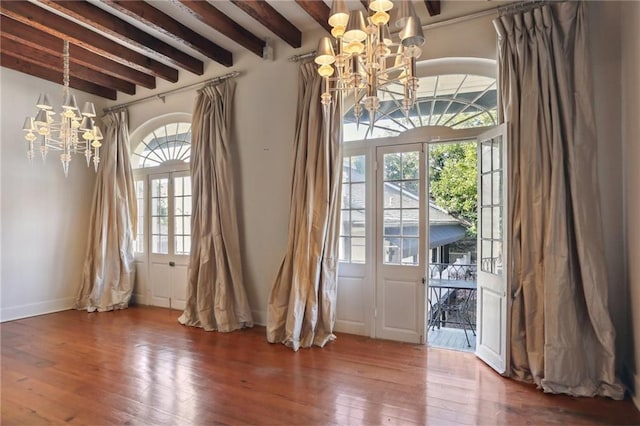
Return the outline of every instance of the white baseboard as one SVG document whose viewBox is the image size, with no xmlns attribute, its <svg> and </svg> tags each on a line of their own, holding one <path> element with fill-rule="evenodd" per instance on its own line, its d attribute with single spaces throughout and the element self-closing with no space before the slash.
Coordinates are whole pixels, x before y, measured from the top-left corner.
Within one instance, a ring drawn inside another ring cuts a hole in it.
<svg viewBox="0 0 640 426">
<path fill-rule="evenodd" d="M 134 304 L 143 305 L 147 305 L 147 301 L 145 296 L 141 293 L 133 293 L 132 296 L 131 303 Z"/>
<path fill-rule="evenodd" d="M 334 331 L 349 334 L 364 336 L 369 336 L 366 332 L 364 323 L 360 322 L 356 322 L 344 320 L 337 320 L 334 327 Z"/>
<path fill-rule="evenodd" d="M 75 297 L 69 297 L 65 298 L 57 299 L 18 306 L 0 308 L 0 322 L 4 322 L 51 313 L 72 309 L 74 305 Z"/>
<path fill-rule="evenodd" d="M 262 310 L 258 311 L 256 310 L 252 310 L 252 315 L 254 323 L 254 325 L 265 326 L 266 326 L 267 320 L 267 312 Z"/>
</svg>

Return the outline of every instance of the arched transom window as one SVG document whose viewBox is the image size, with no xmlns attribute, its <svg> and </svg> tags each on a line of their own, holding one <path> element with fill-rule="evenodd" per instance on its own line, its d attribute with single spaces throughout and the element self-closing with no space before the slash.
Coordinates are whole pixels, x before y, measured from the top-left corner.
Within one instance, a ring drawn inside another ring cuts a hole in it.
<svg viewBox="0 0 640 426">
<path fill-rule="evenodd" d="M 154 167 L 169 162 L 182 162 L 187 163 L 190 161 L 191 143 L 191 123 L 185 122 L 174 122 L 160 126 L 145 136 L 137 146 L 134 152 L 133 168 L 141 168 Z"/>
<path fill-rule="evenodd" d="M 355 116 L 353 106 L 348 110 L 344 117 L 343 129 L 345 141 L 350 141 L 395 136 L 409 129 L 426 126 L 442 126 L 455 129 L 490 126 L 497 124 L 497 107 L 496 78 L 470 74 L 443 74 L 421 77 L 419 81 L 419 86 L 415 104 L 406 114 L 402 107 L 402 87 L 398 85 L 390 86 L 382 95 L 380 108 L 372 130 L 369 125 L 369 111 L 363 110 L 359 119 Z"/>
</svg>

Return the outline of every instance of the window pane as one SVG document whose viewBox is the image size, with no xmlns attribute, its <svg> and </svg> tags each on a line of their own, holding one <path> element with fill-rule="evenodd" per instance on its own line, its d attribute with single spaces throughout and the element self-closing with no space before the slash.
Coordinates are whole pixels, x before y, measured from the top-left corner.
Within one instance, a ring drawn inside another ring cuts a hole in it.
<svg viewBox="0 0 640 426">
<path fill-rule="evenodd" d="M 364 155 L 360 155 L 356 156 L 351 156 L 351 182 L 354 183 L 365 182 L 366 178 L 365 171 L 365 160 L 366 160 Z"/>
<path fill-rule="evenodd" d="M 419 192 L 419 181 L 415 180 L 410 181 L 402 182 L 402 208 L 418 208 L 420 199 Z"/>
<path fill-rule="evenodd" d="M 365 181 L 366 177 L 366 164 L 364 155 L 357 155 L 343 158 L 343 174 L 341 207 L 340 228 L 340 240 L 339 257 L 341 261 L 361 263 L 365 261 L 366 227 L 366 185 Z"/>
<path fill-rule="evenodd" d="M 398 184 L 386 183 L 384 185 L 384 193 L 383 208 L 399 208 L 401 205 L 401 198 L 400 193 L 401 195 L 400 187 Z"/>
<path fill-rule="evenodd" d="M 420 154 L 417 150 L 413 152 L 408 152 L 402 153 L 402 179 L 408 180 L 411 179 L 419 179 L 419 162 Z"/>
<path fill-rule="evenodd" d="M 492 202 L 494 205 L 498 205 L 502 204 L 501 200 L 502 196 L 501 192 L 502 190 L 502 184 L 501 179 L 502 175 L 501 171 L 495 171 L 491 174 L 492 178 L 493 191 L 492 198 Z"/>
<path fill-rule="evenodd" d="M 491 158 L 492 150 L 492 146 L 491 142 L 483 142 L 481 148 L 481 172 L 484 173 L 488 172 L 492 170 L 491 164 L 492 156 Z"/>
<path fill-rule="evenodd" d="M 183 210 L 185 215 L 190 216 L 191 216 L 192 212 L 192 197 L 190 196 L 185 196 L 183 206 L 184 210 Z"/>
<path fill-rule="evenodd" d="M 384 172 L 384 181 L 388 181 L 399 180 L 402 178 L 401 169 L 401 153 L 392 153 L 390 154 L 384 154 L 383 160 Z"/>
<path fill-rule="evenodd" d="M 344 157 L 343 160 L 343 166 L 342 183 L 346 183 L 350 181 L 350 157 Z"/>
<path fill-rule="evenodd" d="M 350 207 L 350 185 L 345 183 L 342 187 L 342 199 L 341 208 L 346 209 Z"/>
<path fill-rule="evenodd" d="M 349 262 L 350 258 L 349 256 L 349 252 L 350 246 L 349 248 L 350 241 L 349 237 L 340 237 L 339 242 L 339 259 L 340 261 Z"/>
<path fill-rule="evenodd" d="M 502 167 L 501 160 L 501 136 L 498 136 L 493 139 L 492 150 L 493 164 L 493 168 L 494 170 L 499 169 Z"/>
<path fill-rule="evenodd" d="M 351 205 L 351 209 L 361 209 L 365 208 L 365 183 L 354 183 L 350 185 Z"/>
<path fill-rule="evenodd" d="M 492 202 L 492 193 L 491 189 L 492 187 L 492 183 L 491 178 L 493 174 L 490 173 L 486 174 L 482 174 L 480 178 L 481 180 L 481 206 L 489 206 Z"/>
<path fill-rule="evenodd" d="M 383 252 L 384 254 L 383 263 L 388 264 L 400 264 L 401 258 L 401 238 L 385 238 L 383 245 Z"/>
<path fill-rule="evenodd" d="M 417 237 L 419 234 L 419 209 L 409 209 L 411 210 L 403 209 L 402 212 L 402 235 L 407 236 L 413 236 Z"/>
<path fill-rule="evenodd" d="M 492 208 L 492 238 L 497 239 L 501 239 L 502 235 L 502 231 L 501 226 L 502 222 L 501 217 L 501 207 L 497 206 Z"/>
<path fill-rule="evenodd" d="M 366 239 L 362 237 L 351 237 L 351 263 L 365 263 L 366 257 Z"/>
<path fill-rule="evenodd" d="M 481 209 L 481 238 L 492 238 L 492 221 L 491 223 L 492 215 L 492 211 L 491 207 L 486 207 Z"/>
<path fill-rule="evenodd" d="M 419 238 L 402 238 L 402 264 L 409 265 L 417 265 L 419 261 Z"/>
<path fill-rule="evenodd" d="M 383 235 L 400 235 L 400 221 L 401 209 L 388 209 L 384 211 L 384 230 Z"/>
<path fill-rule="evenodd" d="M 492 248 L 492 240 L 482 240 L 481 245 L 481 269 L 485 272 L 493 273 Z"/>
<path fill-rule="evenodd" d="M 502 274 L 503 265 L 502 258 L 502 242 L 499 240 L 494 240 L 492 249 L 493 263 L 494 261 L 493 268 L 493 272 L 498 275 Z"/>
</svg>

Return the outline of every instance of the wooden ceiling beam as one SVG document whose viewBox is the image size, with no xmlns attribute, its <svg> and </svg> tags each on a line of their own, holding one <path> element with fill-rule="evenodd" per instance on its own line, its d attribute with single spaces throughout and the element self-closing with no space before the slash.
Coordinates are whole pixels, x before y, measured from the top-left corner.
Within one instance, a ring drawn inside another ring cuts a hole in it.
<svg viewBox="0 0 640 426">
<path fill-rule="evenodd" d="M 38 65 L 13 56 L 7 52 L 3 52 L 0 56 L 0 66 L 7 68 L 39 78 L 44 79 L 59 84 L 63 81 L 63 73 L 47 68 Z M 117 91 L 91 82 L 74 77 L 70 77 L 69 87 L 88 93 L 112 100 L 117 100 Z"/>
<path fill-rule="evenodd" d="M 173 39 L 197 51 L 224 66 L 229 67 L 233 65 L 232 53 L 207 39 L 166 14 L 147 3 L 139 0 L 100 0 L 104 3 L 124 14 L 135 19 Z"/>
<path fill-rule="evenodd" d="M 63 58 L 62 54 L 54 54 L 19 42 L 3 35 L 0 39 L 0 50 L 13 56 L 46 68 L 52 69 L 56 71 L 63 69 Z M 132 83 L 101 73 L 78 64 L 70 62 L 69 67 L 69 75 L 75 77 L 88 81 L 91 81 L 99 85 L 106 87 L 132 95 L 136 94 L 136 86 Z"/>
<path fill-rule="evenodd" d="M 295 0 L 298 5 L 304 9 L 307 14 L 308 14 L 313 18 L 324 28 L 330 33 L 332 28 L 328 23 L 328 19 L 330 11 L 330 9 L 323 1 L 313 0 Z"/>
<path fill-rule="evenodd" d="M 174 4 L 181 5 L 183 9 L 201 21 L 220 33 L 239 44 L 260 57 L 263 57 L 263 53 L 266 43 L 262 40 L 232 20 L 208 2 L 197 0 L 176 0 Z"/>
<path fill-rule="evenodd" d="M 181 67 L 197 75 L 202 75 L 204 67 L 203 62 L 185 53 L 141 30 L 135 26 L 119 18 L 96 6 L 84 1 L 40 0 L 38 1 L 81 22 L 126 43 L 130 43 L 141 49 L 148 55 L 159 55 L 176 66 Z"/>
<path fill-rule="evenodd" d="M 425 4 L 429 13 L 430 16 L 435 16 L 440 14 L 441 12 L 441 1 L 439 0 L 425 0 Z"/>
<path fill-rule="evenodd" d="M 295 48 L 301 48 L 302 32 L 264 0 L 232 0 L 230 1 L 291 46 Z"/>
<path fill-rule="evenodd" d="M 175 69 L 123 46 L 82 26 L 44 9 L 32 3 L 25 1 L 1 1 L 0 6 L 0 13 L 40 30 L 69 41 L 86 49 L 144 72 L 149 72 L 154 75 L 172 82 L 177 82 L 179 72 Z"/>
<path fill-rule="evenodd" d="M 140 86 L 150 89 L 155 89 L 156 85 L 156 80 L 154 76 L 146 74 L 134 69 L 96 54 L 76 45 L 70 44 L 69 48 L 70 52 L 70 62 L 75 63 L 105 74 L 110 75 Z M 63 40 L 59 38 L 34 28 L 5 16 L 0 15 L 0 33 L 5 37 L 9 38 L 26 45 L 55 54 L 62 54 L 63 46 Z"/>
</svg>

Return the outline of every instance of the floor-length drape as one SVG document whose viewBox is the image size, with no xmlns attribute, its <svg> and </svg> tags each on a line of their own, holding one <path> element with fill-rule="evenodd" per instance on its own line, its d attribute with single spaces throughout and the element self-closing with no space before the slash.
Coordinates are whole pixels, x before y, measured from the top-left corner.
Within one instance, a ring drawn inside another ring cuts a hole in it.
<svg viewBox="0 0 640 426">
<path fill-rule="evenodd" d="M 607 277 L 605 268 L 596 161 L 596 136 L 593 112 L 590 66 L 586 36 L 586 7 L 581 1 L 549 4 L 499 17 L 494 22 L 498 34 L 500 51 L 500 92 L 509 146 L 509 207 L 510 245 L 512 252 L 511 372 L 514 377 L 536 383 L 546 392 L 584 396 L 603 395 L 618 399 L 623 398 L 623 388 L 615 376 L 614 329 L 607 310 Z"/>
<path fill-rule="evenodd" d="M 134 287 L 135 268 L 133 250 L 133 241 L 135 237 L 137 214 L 137 205 L 130 159 L 129 146 L 128 114 L 125 109 L 108 113 L 103 119 L 105 128 L 100 167 L 97 174 L 91 212 L 86 256 L 83 268 L 82 283 L 78 292 L 75 305 L 76 309 L 85 309 L 89 311 L 106 311 L 127 308 Z"/>
<path fill-rule="evenodd" d="M 232 105 L 235 83 L 227 81 L 215 86 L 209 85 L 200 90 L 195 106 L 192 125 L 191 165 L 190 169 L 192 184 L 192 218 L 191 231 L 192 239 L 189 265 L 186 308 L 178 320 L 181 324 L 226 332 L 254 325 L 244 286 L 234 190 L 233 167 L 231 156 L 231 131 Z"/>
<path fill-rule="evenodd" d="M 340 209 L 340 187 L 341 167 L 340 124 L 338 102 L 334 101 L 328 114 L 324 118 L 320 98 L 322 81 L 313 62 L 300 65 L 296 127 L 294 143 L 294 161 L 287 250 L 270 294 L 267 316 L 267 338 L 269 342 L 281 342 L 297 351 L 300 347 L 321 346 L 334 339 L 333 330 L 336 312 L 338 249 L 338 225 Z"/>
</svg>

